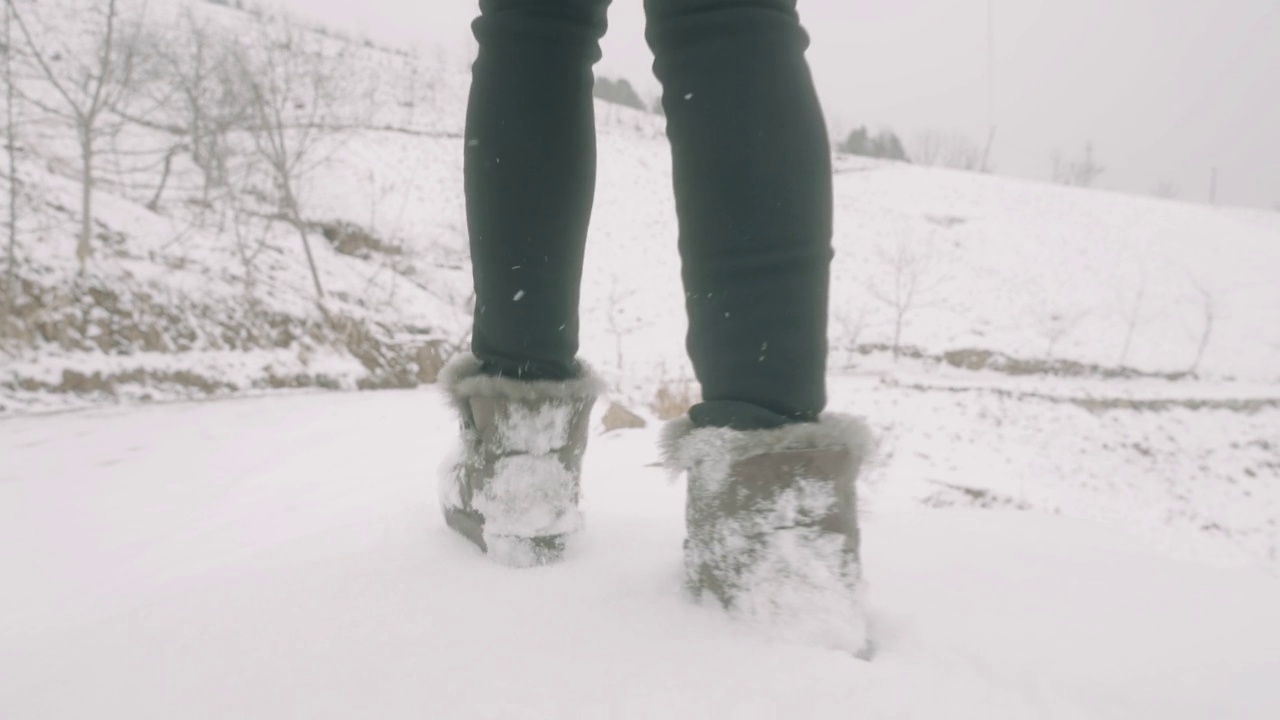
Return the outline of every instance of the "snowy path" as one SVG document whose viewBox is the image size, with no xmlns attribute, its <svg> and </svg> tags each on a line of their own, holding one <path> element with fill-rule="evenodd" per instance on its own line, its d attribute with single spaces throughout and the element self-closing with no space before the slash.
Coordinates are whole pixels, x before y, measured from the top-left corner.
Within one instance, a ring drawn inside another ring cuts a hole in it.
<svg viewBox="0 0 1280 720">
<path fill-rule="evenodd" d="M 453 427 L 433 393 L 411 392 L 300 396 L 0 420 L 0 718 L 526 718 L 559 717 L 1106 718 L 1270 718 L 1280 716 L 1280 582 L 1257 575 L 1168 559 L 1096 525 L 1028 513 L 922 510 L 867 518 L 866 555 L 880 655 L 870 664 L 828 651 L 770 643 L 685 600 L 680 591 L 681 490 L 654 468 L 651 431 L 595 438 L 586 469 L 587 535 L 562 567 L 520 572 L 492 566 L 446 531 L 433 502 L 435 470 Z"/>
</svg>

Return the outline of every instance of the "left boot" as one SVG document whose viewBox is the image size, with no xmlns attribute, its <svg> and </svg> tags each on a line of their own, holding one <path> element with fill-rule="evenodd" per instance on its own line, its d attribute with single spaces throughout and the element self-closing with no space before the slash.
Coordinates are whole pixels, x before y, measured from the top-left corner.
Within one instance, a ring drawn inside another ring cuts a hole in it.
<svg viewBox="0 0 1280 720">
<path fill-rule="evenodd" d="M 579 508 L 582 461 L 586 448 L 591 409 L 603 385 L 585 367 L 579 378 L 566 381 L 525 381 L 482 374 L 480 361 L 467 354 L 450 362 L 441 374 L 441 383 L 461 422 L 461 444 L 458 455 L 442 469 L 438 492 L 447 524 L 499 563 L 515 567 L 539 566 L 561 561 L 567 538 L 581 529 L 583 521 Z"/>
<path fill-rule="evenodd" d="M 773 429 L 742 431 L 715 427 L 697 428 L 687 419 L 677 420 L 666 427 L 663 450 L 668 469 L 687 473 L 685 563 L 687 588 L 697 597 L 710 595 L 733 615 L 781 639 L 828 646 L 866 657 L 871 651 L 861 599 L 862 579 L 855 479 L 873 444 L 865 424 L 856 418 L 828 414 L 818 422 L 790 425 Z"/>
</svg>

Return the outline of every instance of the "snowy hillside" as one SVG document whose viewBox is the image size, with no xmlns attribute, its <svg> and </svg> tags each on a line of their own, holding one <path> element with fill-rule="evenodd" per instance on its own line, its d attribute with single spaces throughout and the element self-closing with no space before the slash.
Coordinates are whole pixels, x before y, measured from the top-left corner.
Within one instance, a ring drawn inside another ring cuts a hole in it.
<svg viewBox="0 0 1280 720">
<path fill-rule="evenodd" d="M 325 298 L 319 303 L 299 236 L 277 205 L 280 184 L 254 152 L 253 132 L 233 130 L 225 135 L 227 185 L 210 194 L 187 137 L 173 133 L 169 114 L 142 123 L 125 121 L 100 143 L 93 256 L 80 273 L 75 256 L 79 184 L 73 135 L 29 104 L 19 108 L 18 324 L 0 371 L 0 414 L 129 400 L 232 394 L 283 387 L 408 386 L 431 377 L 418 365 L 465 342 L 470 305 L 459 144 L 467 84 L 466 66 L 427 54 L 404 53 L 197 3 L 195 22 L 174 13 L 179 3 L 151 9 L 146 26 L 161 40 L 193 31 L 187 21 L 249 55 L 291 37 L 302 78 L 317 73 L 344 92 L 322 107 L 327 85 L 314 86 L 315 106 L 343 130 L 312 135 L 307 170 L 292 180 Z M 832 369 L 883 372 L 896 335 L 910 370 L 942 364 L 1018 373 L 1111 377 L 1141 373 L 1269 383 L 1280 381 L 1280 280 L 1280 213 L 1188 204 L 838 156 Z M 600 177 L 584 292 L 584 354 L 643 396 L 658 382 L 687 379 L 668 153 L 659 117 L 600 102 Z M 895 303 L 891 289 L 906 282 L 918 288 L 911 304 Z M 34 97 L 53 92 L 34 74 L 21 87 Z M 59 16 L 45 9 L 45 29 L 59 27 Z M 74 7 L 79 0 L 60 0 L 47 8 Z"/>
<path fill-rule="evenodd" d="M 836 368 L 866 366 L 857 358 L 893 342 L 893 306 L 875 298 L 875 289 L 891 286 L 897 272 L 918 282 L 922 298 L 905 312 L 902 345 L 939 359 L 949 351 L 988 350 L 1058 371 L 1105 375 L 1125 369 L 1176 376 L 1191 369 L 1204 336 L 1206 307 L 1211 308 L 1210 328 L 1199 375 L 1271 383 L 1280 380 L 1280 284 L 1273 269 L 1280 266 L 1280 214 L 1173 202 L 843 156 L 837 158 L 836 261 L 831 334 Z M 584 291 L 584 353 L 604 365 L 621 365 L 628 375 L 677 374 L 683 332 L 674 211 L 670 194 L 669 150 L 658 119 L 615 106 L 599 107 L 600 171 Z M 409 236 L 415 229 L 431 238 L 430 253 L 465 257 L 466 238 L 461 191 L 461 159 L 454 139 L 383 136 L 342 157 L 316 196 L 317 207 L 342 208 L 346 217 L 374 216 L 366 207 L 392 207 L 391 233 Z M 906 255 L 908 267 L 895 272 L 893 258 Z"/>
<path fill-rule="evenodd" d="M 74 71 L 50 60 L 92 46 L 102 20 L 100 4 L 60 0 L 48 4 L 18 4 L 31 39 L 17 54 L 14 137 L 18 141 L 14 315 L 0 324 L 0 414 L 116 402 L 215 396 L 289 388 L 405 387 L 430 379 L 437 346 L 458 340 L 461 306 L 402 269 L 403 250 L 336 214 L 295 212 L 290 202 L 304 200 L 316 167 L 384 132 L 404 133 L 396 122 L 407 119 L 444 84 L 444 67 L 424 70 L 422 58 L 308 28 L 291 19 L 263 18 L 202 3 L 120 4 L 117 34 L 136 65 L 126 99 L 104 111 L 95 143 L 91 238 L 82 261 L 79 241 L 83 179 L 75 123 L 59 100 Z M 460 111 L 443 99 L 413 121 L 413 132 L 441 134 L 435 123 Z M 263 135 L 273 129 L 264 118 L 277 118 L 281 152 Z M 81 29 L 88 39 L 58 35 L 63 26 Z M 44 60 L 60 85 L 41 72 Z M 310 273 L 308 255 L 315 255 L 316 277 Z M 10 215 L 6 179 L 4 216 Z"/>
</svg>

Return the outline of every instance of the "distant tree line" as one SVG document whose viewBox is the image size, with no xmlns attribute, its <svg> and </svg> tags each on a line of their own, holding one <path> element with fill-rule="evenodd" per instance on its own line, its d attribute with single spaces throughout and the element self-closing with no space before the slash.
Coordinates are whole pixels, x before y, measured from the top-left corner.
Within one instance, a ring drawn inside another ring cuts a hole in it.
<svg viewBox="0 0 1280 720">
<path fill-rule="evenodd" d="M 1079 156 L 1072 158 L 1065 158 L 1061 152 L 1054 152 L 1052 158 L 1052 181 L 1058 184 L 1085 188 L 1093 186 L 1094 182 L 1102 175 L 1106 168 L 1095 159 L 1093 142 L 1088 142 Z M 1176 191 L 1170 186 L 1159 189 L 1168 196 L 1176 195 Z"/>
<path fill-rule="evenodd" d="M 910 161 L 904 146 L 899 137 L 893 132 L 887 129 L 882 130 L 873 136 L 866 127 L 858 127 L 851 131 L 843 141 L 837 145 L 837 151 L 847 154 L 908 162 Z"/>
</svg>

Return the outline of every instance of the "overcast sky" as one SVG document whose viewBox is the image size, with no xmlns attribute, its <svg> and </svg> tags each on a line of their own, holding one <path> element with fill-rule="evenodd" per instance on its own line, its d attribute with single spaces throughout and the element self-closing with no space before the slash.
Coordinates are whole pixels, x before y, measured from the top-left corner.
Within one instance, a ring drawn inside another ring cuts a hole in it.
<svg viewBox="0 0 1280 720">
<path fill-rule="evenodd" d="M 1280 0 L 994 0 L 994 121 L 998 129 L 993 155 L 997 172 L 1047 180 L 1054 150 L 1075 156 L 1091 140 L 1106 171 L 1097 183 L 1101 187 L 1147 194 L 1160 182 L 1174 183 L 1185 200 L 1206 200 L 1213 166 L 1217 166 L 1219 202 L 1270 207 L 1280 203 Z M 988 120 L 987 83 L 988 0 L 799 0 L 802 19 L 814 38 L 809 56 L 831 125 L 841 131 L 860 124 L 891 127 L 908 142 L 923 129 L 957 130 L 984 139 Z M 459 54 L 469 52 L 469 21 L 478 10 L 475 0 L 279 0 L 310 16 L 396 43 L 441 45 Z M 643 37 L 642 0 L 614 0 L 599 75 L 626 77 L 646 95 L 657 94 Z"/>
</svg>

